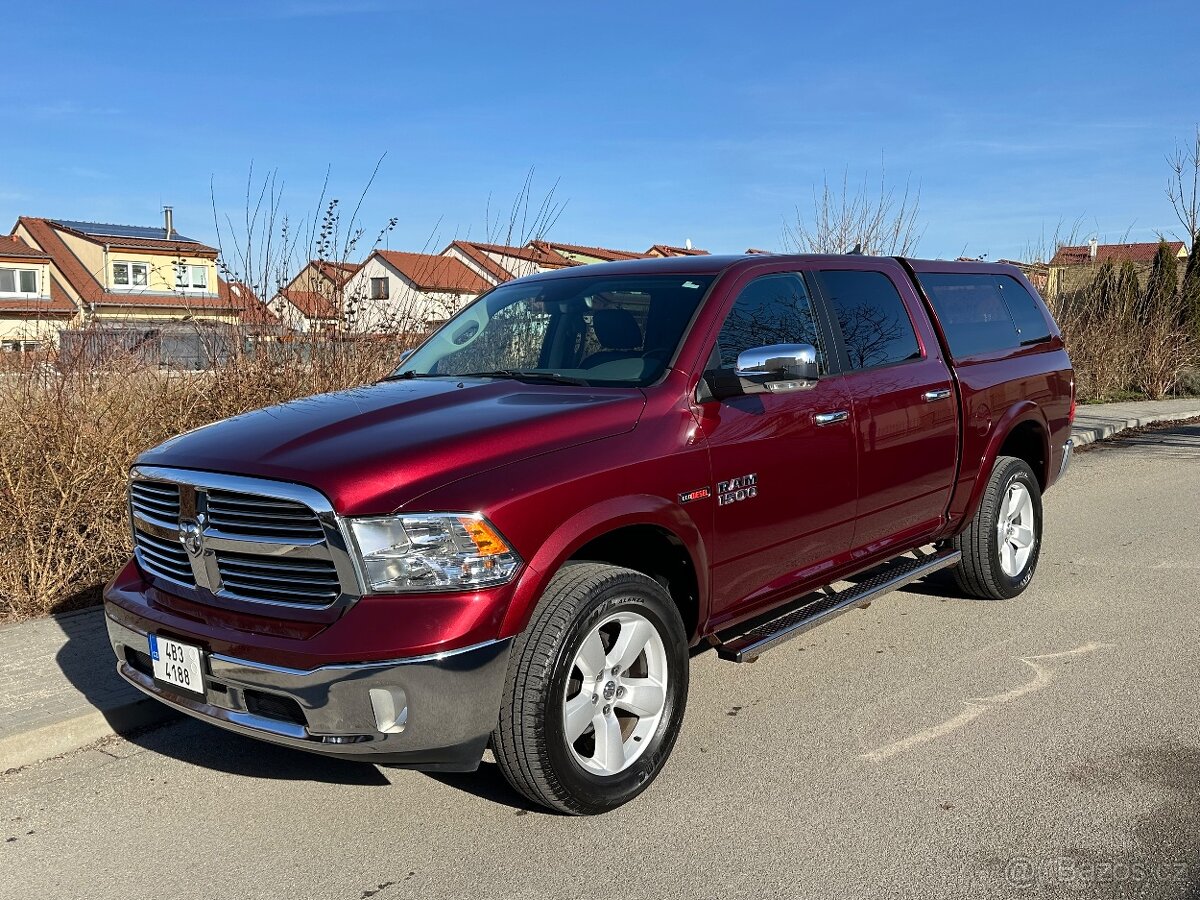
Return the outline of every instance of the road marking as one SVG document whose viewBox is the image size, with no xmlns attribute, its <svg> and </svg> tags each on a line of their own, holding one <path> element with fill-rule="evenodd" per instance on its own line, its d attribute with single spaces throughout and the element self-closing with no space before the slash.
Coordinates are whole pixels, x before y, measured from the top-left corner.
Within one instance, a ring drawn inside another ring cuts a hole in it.
<svg viewBox="0 0 1200 900">
<path fill-rule="evenodd" d="M 1047 660 L 1088 655 L 1099 650 L 1116 648 L 1116 644 L 1100 642 L 1091 642 L 1068 651 L 1017 658 L 1035 672 L 1033 679 L 1011 690 L 985 697 L 964 699 L 967 708 L 957 715 L 939 724 L 922 730 L 912 735 L 859 756 L 859 758 L 873 762 L 880 762 L 911 748 L 945 736 L 965 726 L 996 706 L 1012 701 L 1045 688 L 1053 681 L 1055 674 L 1037 662 Z"/>
</svg>

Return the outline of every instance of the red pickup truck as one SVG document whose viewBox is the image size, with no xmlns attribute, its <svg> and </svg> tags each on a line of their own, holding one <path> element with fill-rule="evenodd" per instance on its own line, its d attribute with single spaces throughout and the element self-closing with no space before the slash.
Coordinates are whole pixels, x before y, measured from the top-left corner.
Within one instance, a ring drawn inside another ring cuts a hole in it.
<svg viewBox="0 0 1200 900">
<path fill-rule="evenodd" d="M 671 753 L 685 711 L 691 655 L 708 646 L 736 664 L 874 597 L 938 570 L 951 568 L 960 591 L 979 598 L 1013 598 L 1030 584 L 1041 552 L 1042 494 L 1068 468 L 1074 377 L 1058 329 L 1040 297 L 1015 268 L 868 256 L 757 256 L 676 258 L 582 266 L 501 284 L 453 317 L 379 383 L 265 409 L 192 431 L 142 454 L 131 472 L 130 511 L 136 555 L 106 590 L 107 622 L 121 677 L 168 705 L 216 725 L 283 745 L 384 764 L 443 771 L 474 771 L 488 746 L 512 786 L 537 803 L 572 814 L 604 812 L 630 800 L 650 784 Z"/>
</svg>

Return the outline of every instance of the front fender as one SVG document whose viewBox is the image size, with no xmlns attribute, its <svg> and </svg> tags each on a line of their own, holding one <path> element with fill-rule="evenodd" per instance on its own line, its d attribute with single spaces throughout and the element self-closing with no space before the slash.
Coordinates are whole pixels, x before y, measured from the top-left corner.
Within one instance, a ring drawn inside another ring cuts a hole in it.
<svg viewBox="0 0 1200 900">
<path fill-rule="evenodd" d="M 620 528 L 637 525 L 656 526 L 669 532 L 683 544 L 691 558 L 697 579 L 700 623 L 707 621 L 709 602 L 709 569 L 707 551 L 699 528 L 680 506 L 660 496 L 639 494 L 611 498 L 582 509 L 555 527 L 533 556 L 522 569 L 501 627 L 500 638 L 518 634 L 528 625 L 537 604 L 555 573 L 581 548 L 594 539 Z"/>
</svg>

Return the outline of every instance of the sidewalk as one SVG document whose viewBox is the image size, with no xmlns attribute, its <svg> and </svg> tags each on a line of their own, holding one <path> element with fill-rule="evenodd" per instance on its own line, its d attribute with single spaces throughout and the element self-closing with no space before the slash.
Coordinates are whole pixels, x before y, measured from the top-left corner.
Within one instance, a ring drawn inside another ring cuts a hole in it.
<svg viewBox="0 0 1200 900">
<path fill-rule="evenodd" d="M 125 684 L 115 673 L 115 661 L 107 638 L 102 612 L 98 609 L 0 627 L 0 772 L 68 752 L 103 738 L 174 717 L 175 713 Z M 1123 430 L 1164 421 L 1200 417 L 1200 399 L 1079 406 L 1073 436 L 1077 447 L 1110 437 Z"/>
</svg>

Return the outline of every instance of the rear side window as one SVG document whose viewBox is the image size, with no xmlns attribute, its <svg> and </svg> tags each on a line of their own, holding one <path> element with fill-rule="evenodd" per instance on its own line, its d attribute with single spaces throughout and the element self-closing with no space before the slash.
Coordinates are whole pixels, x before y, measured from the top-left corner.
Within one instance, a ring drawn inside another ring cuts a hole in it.
<svg viewBox="0 0 1200 900">
<path fill-rule="evenodd" d="M 1032 296 L 1012 277 L 965 273 L 925 273 L 918 277 L 936 312 L 953 356 L 959 358 L 1013 348 L 1047 338 L 1049 333 L 1045 320 Z"/>
<path fill-rule="evenodd" d="M 1022 346 L 1046 340 L 1050 337 L 1050 331 L 1040 305 L 1022 284 L 1010 276 L 996 276 L 996 281 L 1007 309 L 1017 329 L 1019 339 Z"/>
<path fill-rule="evenodd" d="M 920 347 L 907 311 L 897 289 L 889 278 L 881 272 L 848 270 L 844 271 L 818 271 L 815 276 L 840 329 L 847 355 L 850 370 L 867 369 L 921 358 Z"/>
</svg>

